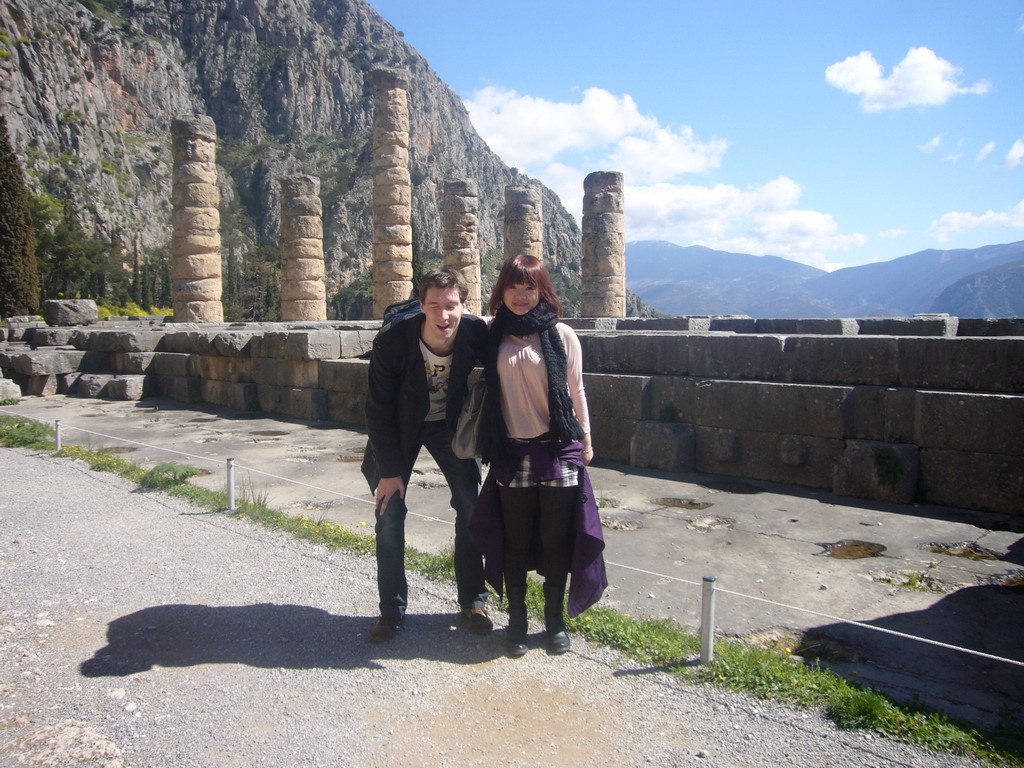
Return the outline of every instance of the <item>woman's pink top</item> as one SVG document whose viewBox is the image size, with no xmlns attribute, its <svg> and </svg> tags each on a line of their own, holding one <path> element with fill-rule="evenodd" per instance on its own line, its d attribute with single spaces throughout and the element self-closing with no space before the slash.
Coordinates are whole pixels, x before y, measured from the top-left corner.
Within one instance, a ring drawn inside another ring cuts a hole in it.
<svg viewBox="0 0 1024 768">
<path fill-rule="evenodd" d="M 534 333 L 524 338 L 508 334 L 504 335 L 499 346 L 497 365 L 502 385 L 502 409 L 510 437 L 521 439 L 533 438 L 550 431 L 550 418 L 547 393 L 548 377 L 538 334 Z M 581 344 L 571 327 L 557 322 L 556 327 L 567 353 L 567 382 L 576 417 L 585 434 L 590 432 L 589 413 L 583 385 Z"/>
</svg>

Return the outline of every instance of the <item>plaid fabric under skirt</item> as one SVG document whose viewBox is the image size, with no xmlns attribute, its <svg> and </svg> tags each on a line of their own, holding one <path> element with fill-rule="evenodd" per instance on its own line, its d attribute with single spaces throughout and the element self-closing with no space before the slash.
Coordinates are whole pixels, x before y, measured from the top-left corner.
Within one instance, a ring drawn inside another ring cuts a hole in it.
<svg viewBox="0 0 1024 768">
<path fill-rule="evenodd" d="M 561 478 L 537 483 L 532 477 L 530 456 L 528 454 L 523 456 L 515 475 L 511 482 L 503 487 L 516 488 L 524 488 L 539 484 L 551 487 L 573 487 L 579 485 L 578 476 L 579 471 L 577 467 L 563 460 L 559 462 L 561 470 Z M 526 441 L 518 441 L 513 438 L 513 442 L 528 442 Z"/>
</svg>

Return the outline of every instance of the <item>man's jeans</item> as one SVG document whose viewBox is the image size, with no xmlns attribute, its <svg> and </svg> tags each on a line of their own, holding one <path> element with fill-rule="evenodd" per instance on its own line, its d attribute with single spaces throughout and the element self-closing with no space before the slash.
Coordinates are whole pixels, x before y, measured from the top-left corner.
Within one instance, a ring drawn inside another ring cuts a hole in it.
<svg viewBox="0 0 1024 768">
<path fill-rule="evenodd" d="M 426 448 L 441 470 L 451 491 L 451 504 L 456 512 L 454 563 L 460 608 L 483 607 L 489 595 L 484 580 L 482 556 L 468 534 L 468 524 L 478 496 L 479 467 L 474 459 L 463 460 L 455 456 L 451 449 L 451 437 L 444 420 L 424 422 L 421 432 L 422 446 Z M 408 589 L 404 563 L 406 503 L 397 493 L 392 496 L 384 513 L 377 516 L 375 525 L 377 569 L 381 615 L 402 615 L 407 607 Z M 403 479 L 408 494 L 412 467 L 411 463 Z"/>
</svg>

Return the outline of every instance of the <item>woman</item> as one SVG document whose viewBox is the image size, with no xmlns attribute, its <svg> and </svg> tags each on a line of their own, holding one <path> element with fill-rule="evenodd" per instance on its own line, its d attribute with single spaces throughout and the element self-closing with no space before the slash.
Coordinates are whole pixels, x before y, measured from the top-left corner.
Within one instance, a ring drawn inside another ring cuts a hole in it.
<svg viewBox="0 0 1024 768">
<path fill-rule="evenodd" d="M 518 658 L 527 652 L 527 615 L 525 599 L 528 570 L 535 569 L 544 575 L 546 645 L 550 653 L 562 654 L 571 648 L 562 611 L 569 572 L 573 573 L 569 610 L 573 617 L 597 600 L 607 584 L 601 552 L 604 546 L 596 504 L 584 467 L 593 459 L 588 409 L 583 386 L 581 346 L 572 328 L 558 321 L 562 308 L 543 263 L 528 255 L 517 255 L 505 262 L 492 293 L 488 310 L 493 314 L 484 355 L 484 369 L 489 388 L 483 414 L 490 424 L 483 459 L 491 467 L 470 526 L 485 557 L 488 580 L 501 595 L 503 579 L 508 595 L 509 619 L 506 640 L 506 655 Z"/>
</svg>

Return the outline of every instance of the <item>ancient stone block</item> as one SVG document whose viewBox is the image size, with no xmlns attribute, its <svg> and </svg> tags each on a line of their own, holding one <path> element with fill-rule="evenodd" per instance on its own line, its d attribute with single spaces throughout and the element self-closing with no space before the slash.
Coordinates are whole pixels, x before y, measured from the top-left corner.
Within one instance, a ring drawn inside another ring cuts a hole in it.
<svg viewBox="0 0 1024 768">
<path fill-rule="evenodd" d="M 591 412 L 591 433 L 596 455 L 603 460 L 624 463 L 629 463 L 631 454 L 632 439 L 638 424 L 634 419 L 624 419 L 596 414 Z"/>
<path fill-rule="evenodd" d="M 929 449 L 922 449 L 920 453 L 921 475 L 920 479 L 921 501 L 926 503 L 981 510 L 1024 517 L 1024 456 Z"/>
<path fill-rule="evenodd" d="M 90 325 L 98 322 L 98 311 L 95 301 L 88 299 L 51 299 L 43 302 L 43 315 L 47 324 L 51 326 L 63 326 Z"/>
<path fill-rule="evenodd" d="M 900 356 L 896 339 L 881 337 L 834 336 L 790 336 L 784 338 L 784 354 L 777 359 L 778 366 L 766 372 L 764 378 L 798 382 L 837 384 L 859 384 L 881 386 L 892 386 L 900 384 Z"/>
<path fill-rule="evenodd" d="M 173 379 L 173 399 L 178 402 L 189 404 L 203 402 L 202 380 L 197 377 L 180 377 Z"/>
<path fill-rule="evenodd" d="M 898 349 L 899 385 L 906 387 L 961 390 L 965 391 L 1019 393 L 1024 392 L 1024 337 L 968 338 L 904 338 L 892 340 Z"/>
<path fill-rule="evenodd" d="M 256 334 L 250 331 L 221 331 L 212 334 L 212 351 L 219 355 L 233 357 L 238 356 L 245 357 L 250 356 Z"/>
<path fill-rule="evenodd" d="M 763 382 L 704 379 L 696 384 L 695 420 L 698 425 L 726 429 L 837 438 L 845 437 L 843 412 L 846 401 L 852 394 L 852 388 Z"/>
<path fill-rule="evenodd" d="M 146 377 L 142 375 L 117 375 L 109 381 L 104 391 L 104 397 L 111 400 L 134 401 L 142 399 L 146 391 Z"/>
<path fill-rule="evenodd" d="M 697 380 L 690 377 L 662 376 L 652 376 L 648 387 L 649 395 L 649 407 L 643 418 L 650 420 L 691 424 L 696 422 L 696 400 L 695 393 Z"/>
<path fill-rule="evenodd" d="M 201 396 L 203 401 L 242 411 L 253 411 L 260 410 L 257 385 L 250 382 L 237 382 L 202 379 L 200 383 Z"/>
<path fill-rule="evenodd" d="M 223 311 L 220 301 L 174 301 L 174 316 L 176 321 L 194 323 L 218 323 L 223 322 Z"/>
<path fill-rule="evenodd" d="M 970 452 L 1024 456 L 1024 395 L 981 394 L 961 392 L 916 391 L 914 400 L 917 428 L 912 440 L 923 449 L 943 449 Z"/>
<path fill-rule="evenodd" d="M 190 377 L 197 375 L 191 354 L 183 353 L 159 352 L 154 356 L 152 369 L 158 376 L 167 378 Z"/>
<path fill-rule="evenodd" d="M 196 355 L 193 359 L 198 375 L 202 378 L 230 382 L 253 382 L 253 359 L 244 357 L 228 357 L 208 355 Z"/>
<path fill-rule="evenodd" d="M 10 355 L 10 367 L 17 373 L 28 376 L 45 375 L 52 375 L 72 372 L 78 370 L 80 361 L 84 358 L 85 353 L 77 350 L 51 349 L 44 348 Z"/>
<path fill-rule="evenodd" d="M 216 166 L 210 162 L 194 162 L 186 161 L 178 164 L 176 179 L 181 183 L 189 184 L 193 183 L 216 184 L 217 180 L 216 171 Z"/>
<path fill-rule="evenodd" d="M 325 300 L 325 287 L 322 280 L 291 280 L 281 283 L 281 302 Z M 289 317 L 290 321 L 298 318 Z M 324 319 L 325 316 L 317 319 Z"/>
<path fill-rule="evenodd" d="M 1024 318 L 959 318 L 957 333 L 959 337 L 984 336 L 1024 336 Z"/>
<path fill-rule="evenodd" d="M 58 376 L 54 374 L 32 374 L 24 377 L 23 382 L 24 393 L 29 396 L 50 396 L 58 393 Z"/>
<path fill-rule="evenodd" d="M 119 373 L 138 375 L 143 375 L 148 373 L 154 369 L 154 363 L 157 353 L 153 352 L 120 352 L 113 354 L 114 366 L 115 370 Z"/>
<path fill-rule="evenodd" d="M 75 373 L 61 374 L 57 375 L 57 394 L 68 395 L 72 395 L 77 394 L 78 381 L 82 373 Z"/>
<path fill-rule="evenodd" d="M 376 332 L 368 330 L 352 330 L 338 332 L 340 347 L 337 357 L 342 358 L 354 358 L 367 354 L 371 349 Z M 321 381 L 321 386 L 327 388 L 323 383 Z"/>
<path fill-rule="evenodd" d="M 756 319 L 747 317 L 711 317 L 709 330 L 713 332 L 754 333 L 756 328 Z"/>
<path fill-rule="evenodd" d="M 830 335 L 857 335 L 860 327 L 855 319 L 826 318 L 799 318 L 793 319 L 771 318 L 758 318 L 755 322 L 755 332 L 771 334 Z"/>
<path fill-rule="evenodd" d="M 595 372 L 687 375 L 689 371 L 689 337 L 678 334 L 655 332 L 639 334 L 630 334 L 617 332 L 585 331 L 578 334 L 587 368 Z"/>
<path fill-rule="evenodd" d="M 322 389 L 294 388 L 290 391 L 289 404 L 289 409 L 286 413 L 291 417 L 313 422 L 325 421 L 328 417 L 328 393 Z"/>
<path fill-rule="evenodd" d="M 173 263 L 171 276 L 173 280 L 191 280 L 220 279 L 222 275 L 222 263 L 219 251 L 215 250 L 207 253 L 180 253 Z"/>
<path fill-rule="evenodd" d="M 318 388 L 318 376 L 319 360 L 287 360 L 280 358 L 252 358 L 253 369 L 252 374 L 252 380 L 259 384 L 265 384 L 278 387 L 293 387 Z"/>
<path fill-rule="evenodd" d="M 952 337 L 957 335 L 958 318 L 943 316 L 923 316 L 910 318 L 858 318 L 859 332 L 862 335 L 920 336 Z"/>
<path fill-rule="evenodd" d="M 65 328 L 38 328 L 33 330 L 32 337 L 32 344 L 36 347 L 45 347 L 66 346 L 70 345 L 76 330 Z"/>
<path fill-rule="evenodd" d="M 833 491 L 839 495 L 895 503 L 911 503 L 916 495 L 920 471 L 918 447 L 914 445 L 850 440 L 836 462 L 833 479 Z"/>
<path fill-rule="evenodd" d="M 107 386 L 114 377 L 109 374 L 83 374 L 79 377 L 78 384 L 78 391 L 77 393 L 79 397 L 97 398 L 103 397 Z"/>
<path fill-rule="evenodd" d="M 703 473 L 728 475 L 801 485 L 816 488 L 831 488 L 833 484 L 834 465 L 844 446 L 844 440 L 806 436 L 788 436 L 774 433 L 727 430 L 705 427 L 696 427 L 697 448 L 696 470 Z M 799 443 L 784 438 L 796 437 Z"/>
<path fill-rule="evenodd" d="M 631 442 L 629 463 L 633 466 L 672 472 L 692 472 L 695 467 L 696 456 L 695 443 L 695 432 L 692 426 L 675 423 L 666 423 L 655 421 L 639 421 L 636 426 Z"/>
<path fill-rule="evenodd" d="M 411 261 L 405 260 L 380 261 L 375 259 L 374 264 L 375 274 L 381 278 L 382 282 L 375 283 L 375 296 L 378 287 L 381 287 L 382 292 L 387 295 L 396 295 L 406 298 L 412 295 L 413 289 L 411 278 L 413 273 Z M 411 246 L 407 246 L 410 253 L 411 253 Z"/>
<path fill-rule="evenodd" d="M 680 335 L 673 338 L 676 343 L 684 346 L 688 353 L 688 362 L 685 369 L 679 371 L 663 370 L 664 373 L 681 373 L 710 378 L 768 380 L 781 380 L 784 338 L 775 336 L 753 336 L 715 333 Z"/>
<path fill-rule="evenodd" d="M 22 396 L 22 391 L 20 386 L 10 379 L 0 378 L 0 400 L 19 400 Z"/>
<path fill-rule="evenodd" d="M 613 375 L 588 373 L 584 375 L 584 384 L 588 399 L 588 408 L 592 401 L 610 404 L 615 403 L 615 417 L 639 420 L 643 419 L 647 410 L 648 390 L 651 381 L 650 377 L 643 376 Z"/>
</svg>

